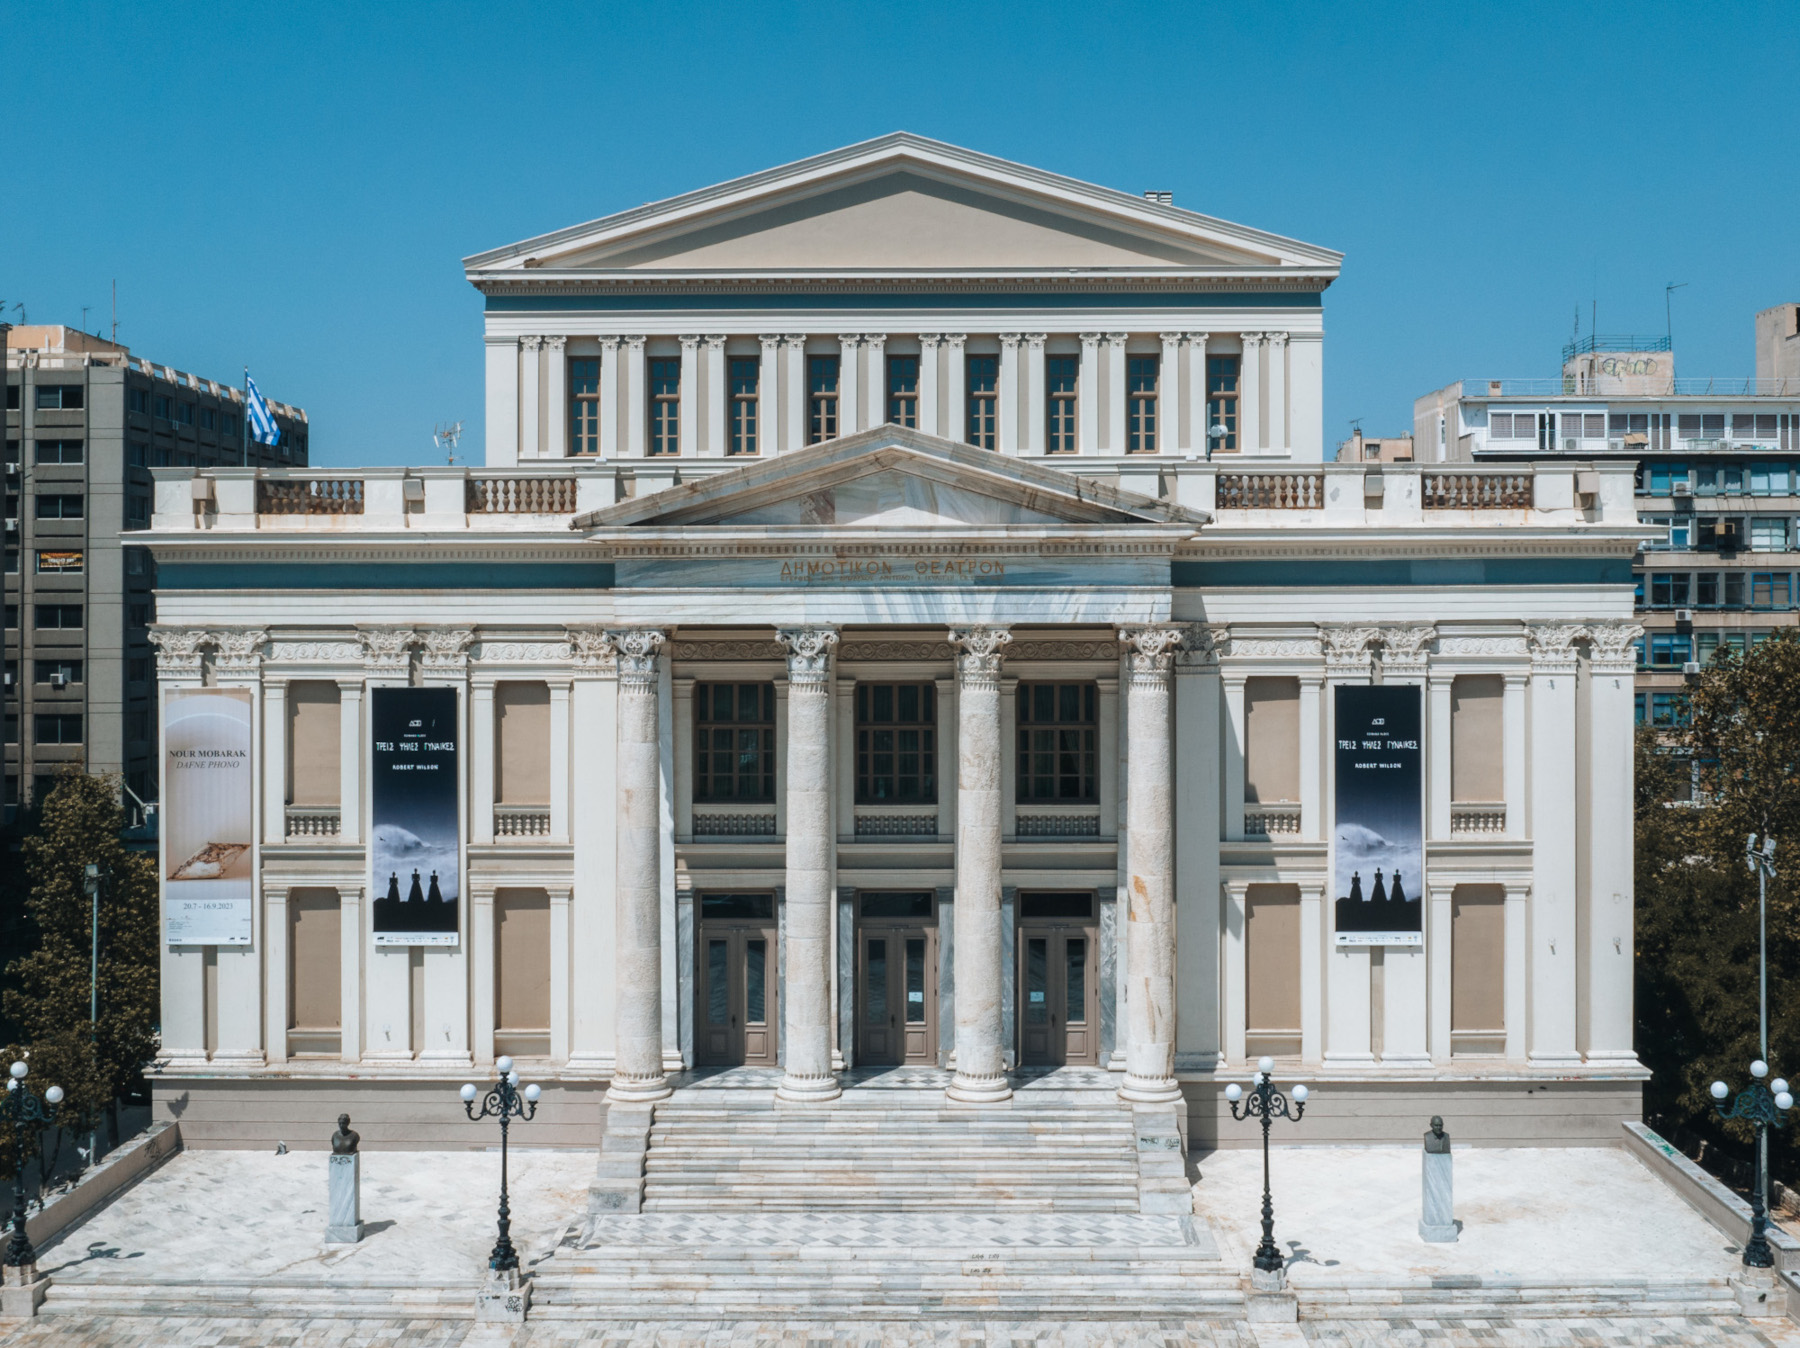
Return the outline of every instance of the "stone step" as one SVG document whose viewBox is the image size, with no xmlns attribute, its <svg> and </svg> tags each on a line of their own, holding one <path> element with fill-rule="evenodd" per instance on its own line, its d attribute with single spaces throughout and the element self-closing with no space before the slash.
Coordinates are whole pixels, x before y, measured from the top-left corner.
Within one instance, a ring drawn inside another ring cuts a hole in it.
<svg viewBox="0 0 1800 1348">
<path fill-rule="evenodd" d="M 1433 1317 L 1464 1318 L 1546 1317 L 1578 1319 L 1622 1316 L 1665 1317 L 1737 1315 L 1741 1312 L 1729 1282 L 1725 1278 L 1665 1279 L 1641 1278 L 1555 1280 L 1473 1276 L 1388 1280 L 1373 1278 L 1295 1286 L 1302 1319 L 1342 1320 Z"/>
<path fill-rule="evenodd" d="M 54 1317 L 142 1316 L 147 1317 L 235 1317 L 294 1316 L 329 1319 L 394 1319 L 467 1321 L 472 1317 L 480 1270 L 475 1268 L 467 1281 L 452 1285 L 434 1285 L 408 1281 L 327 1281 L 221 1280 L 170 1278 L 135 1280 L 77 1281 L 55 1277 L 39 1314 Z"/>
<path fill-rule="evenodd" d="M 1139 1178 L 1139 1170 L 1130 1157 L 1041 1158 L 1012 1156 L 994 1157 L 922 1158 L 812 1155 L 804 1159 L 808 1172 L 816 1179 L 852 1176 L 897 1176 L 911 1180 L 934 1177 L 966 1182 L 969 1177 L 996 1176 L 1031 1179 Z M 657 1179 L 730 1174 L 746 1178 L 767 1175 L 788 1176 L 795 1173 L 795 1161 L 759 1151 L 754 1154 L 709 1157 L 687 1152 L 677 1155 L 648 1154 L 643 1167 L 646 1177 Z"/>
<path fill-rule="evenodd" d="M 821 1196 L 815 1192 L 785 1194 L 762 1192 L 745 1195 L 727 1195 L 710 1189 L 674 1195 L 646 1191 L 640 1207 L 644 1213 L 766 1212 L 771 1213 L 820 1212 L 864 1212 L 872 1210 L 913 1213 L 954 1212 L 979 1213 L 1134 1213 L 1141 1210 L 1137 1194 L 1087 1197 L 1050 1195 L 1014 1196 L 985 1192 L 965 1195 L 871 1192 L 848 1195 Z"/>
</svg>

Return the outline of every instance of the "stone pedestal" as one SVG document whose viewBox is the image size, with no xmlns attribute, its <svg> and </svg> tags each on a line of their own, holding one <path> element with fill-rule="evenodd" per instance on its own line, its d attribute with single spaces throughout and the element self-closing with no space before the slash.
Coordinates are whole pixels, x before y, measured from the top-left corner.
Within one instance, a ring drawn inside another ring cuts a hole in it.
<svg viewBox="0 0 1800 1348">
<path fill-rule="evenodd" d="M 1245 1298 L 1246 1320 L 1252 1324 L 1263 1323 L 1272 1324 L 1297 1322 L 1297 1295 L 1287 1289 L 1286 1268 L 1271 1271 L 1252 1268 L 1250 1275 L 1250 1289 Z"/>
<path fill-rule="evenodd" d="M 328 1223 L 325 1236 L 326 1244 L 358 1243 L 365 1232 L 360 1216 L 360 1154 L 332 1155 L 327 1156 L 329 1193 L 328 1206 Z"/>
<path fill-rule="evenodd" d="M 523 1323 L 527 1317 L 531 1293 L 531 1282 L 515 1270 L 504 1273 L 489 1272 L 485 1283 L 477 1295 L 475 1320 L 481 1323 Z"/>
<path fill-rule="evenodd" d="M 20 1266 L 6 1265 L 0 1268 L 0 1318 L 35 1318 L 51 1284 L 49 1275 L 39 1275 L 34 1263 Z"/>
<path fill-rule="evenodd" d="M 1452 1243 L 1458 1241 L 1459 1229 L 1453 1214 L 1452 1156 L 1448 1151 L 1438 1152 L 1424 1151 L 1422 1155 L 1422 1216 L 1418 1227 L 1421 1240 L 1432 1243 Z"/>
<path fill-rule="evenodd" d="M 1777 1296 L 1778 1281 L 1774 1269 L 1745 1267 L 1729 1281 L 1743 1316 L 1757 1318 L 1783 1315 L 1782 1299 Z"/>
</svg>

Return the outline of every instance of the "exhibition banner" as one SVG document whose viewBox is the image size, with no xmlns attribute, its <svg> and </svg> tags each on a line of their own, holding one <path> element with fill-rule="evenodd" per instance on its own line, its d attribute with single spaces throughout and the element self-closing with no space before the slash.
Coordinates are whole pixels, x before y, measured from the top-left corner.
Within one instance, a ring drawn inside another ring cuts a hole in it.
<svg viewBox="0 0 1800 1348">
<path fill-rule="evenodd" d="M 376 688 L 371 690 L 371 847 L 374 939 L 381 945 L 457 945 L 459 938 L 460 850 L 457 691 L 443 688 Z"/>
<path fill-rule="evenodd" d="M 1423 879 L 1422 689 L 1412 685 L 1341 685 L 1336 688 L 1335 811 L 1333 870 L 1337 945 L 1422 945 Z"/>
<path fill-rule="evenodd" d="M 161 826 L 163 841 L 162 890 L 165 936 L 168 945 L 248 945 L 252 942 L 254 881 L 254 780 L 252 746 L 252 695 L 248 689 L 184 689 L 167 691 L 164 701 L 164 788 Z"/>
</svg>

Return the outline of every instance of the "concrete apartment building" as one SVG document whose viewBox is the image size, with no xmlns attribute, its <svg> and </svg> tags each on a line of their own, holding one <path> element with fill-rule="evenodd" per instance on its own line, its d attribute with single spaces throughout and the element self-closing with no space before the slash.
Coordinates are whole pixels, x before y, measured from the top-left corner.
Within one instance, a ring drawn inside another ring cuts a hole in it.
<svg viewBox="0 0 1800 1348">
<path fill-rule="evenodd" d="M 1342 463 L 1395 463 L 1412 462 L 1414 457 L 1414 444 L 1412 434 L 1384 437 L 1366 436 L 1358 427 L 1348 439 L 1338 442 L 1336 461 Z"/>
<path fill-rule="evenodd" d="M 120 773 L 137 804 L 156 800 L 154 662 L 146 634 L 154 618 L 154 569 L 148 549 L 126 546 L 128 533 L 149 527 L 153 495 L 150 467 L 228 467 L 244 463 L 243 391 L 134 356 L 127 347 L 60 325 L 0 326 L 5 352 L 5 530 L 4 734 L 6 816 L 71 761 L 99 773 Z M 250 443 L 250 466 L 301 467 L 307 463 L 307 422 L 304 410 L 271 401 L 282 442 L 274 448 Z"/>
<path fill-rule="evenodd" d="M 1752 378 L 1677 377 L 1673 346 L 1666 337 L 1589 336 L 1565 346 L 1560 378 L 1462 380 L 1415 400 L 1415 438 L 1426 462 L 1492 462 L 1573 459 L 1592 464 L 1625 460 L 1636 464 L 1636 497 L 1641 520 L 1660 528 L 1637 558 L 1638 613 L 1646 632 L 1639 645 L 1636 709 L 1639 724 L 1675 726 L 1683 715 L 1685 681 L 1723 644 L 1746 648 L 1796 619 L 1800 553 L 1800 305 L 1788 302 L 1756 315 L 1756 375 Z"/>
</svg>

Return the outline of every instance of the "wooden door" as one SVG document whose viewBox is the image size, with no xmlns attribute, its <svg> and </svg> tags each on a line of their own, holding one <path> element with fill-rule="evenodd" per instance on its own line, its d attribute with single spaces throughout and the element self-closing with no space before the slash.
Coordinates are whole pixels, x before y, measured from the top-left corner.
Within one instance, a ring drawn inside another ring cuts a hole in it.
<svg viewBox="0 0 1800 1348">
<path fill-rule="evenodd" d="M 758 924 L 712 923 L 700 925 L 696 947 L 698 966 L 696 981 L 696 1056 L 701 1066 L 775 1066 L 777 1061 L 776 928 Z"/>
<path fill-rule="evenodd" d="M 1019 929 L 1020 1042 L 1021 1062 L 1028 1065 L 1097 1064 L 1098 1053 L 1097 978 L 1096 942 L 1092 928 L 1031 925 Z"/>
<path fill-rule="evenodd" d="M 871 1065 L 893 1065 L 936 1062 L 936 945 L 934 928 L 920 925 L 863 925 L 858 938 L 858 1062 Z"/>
</svg>

